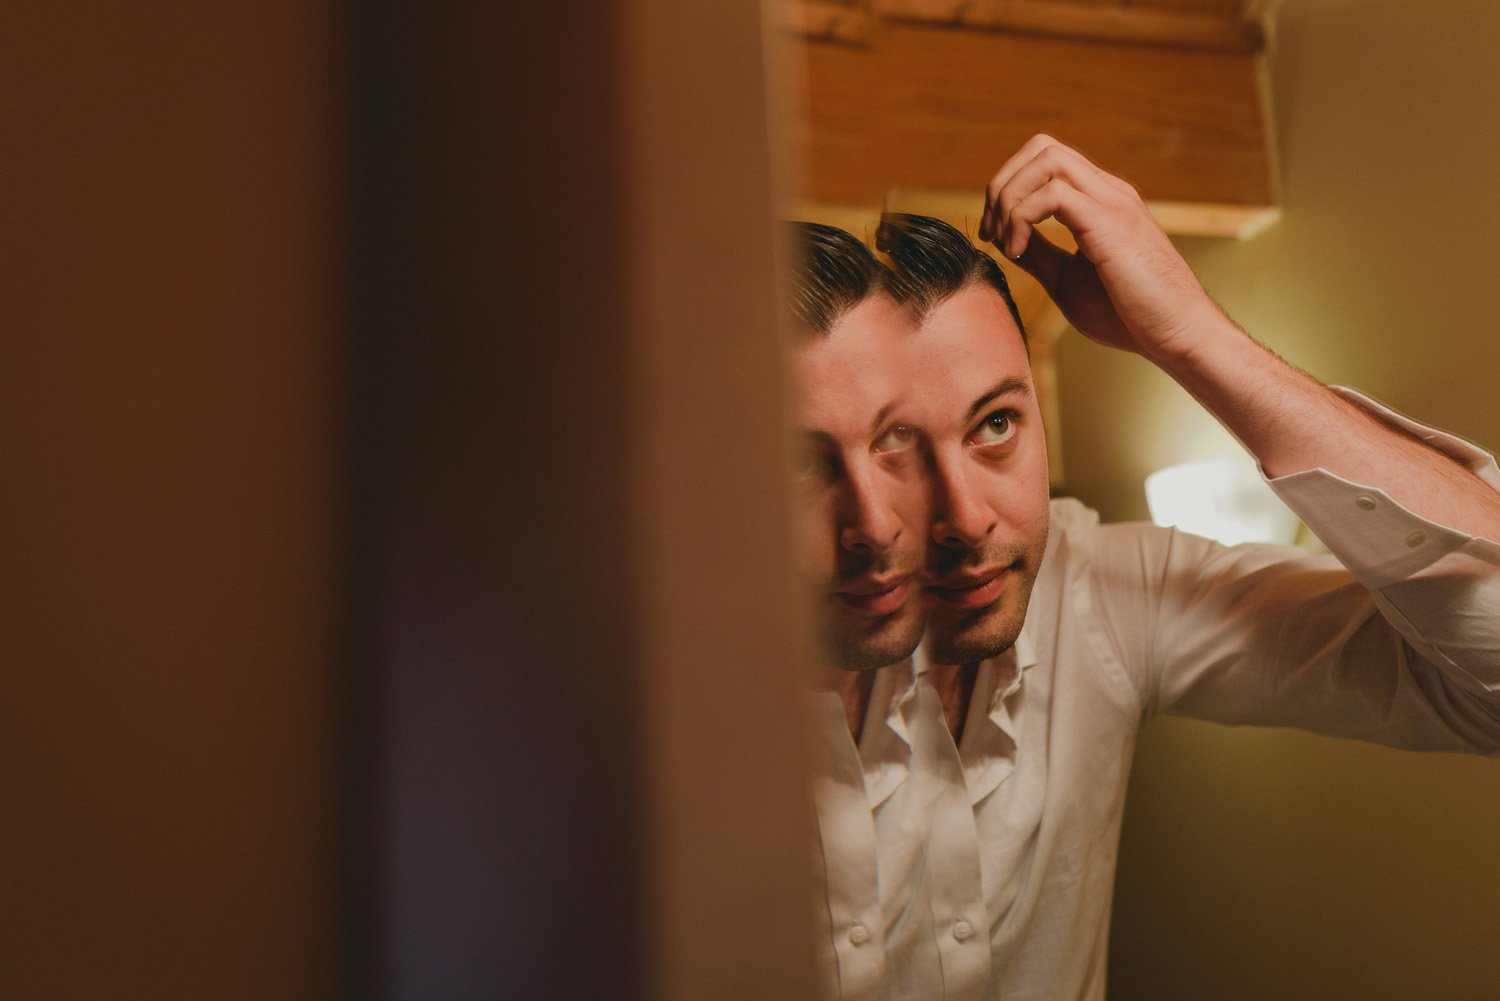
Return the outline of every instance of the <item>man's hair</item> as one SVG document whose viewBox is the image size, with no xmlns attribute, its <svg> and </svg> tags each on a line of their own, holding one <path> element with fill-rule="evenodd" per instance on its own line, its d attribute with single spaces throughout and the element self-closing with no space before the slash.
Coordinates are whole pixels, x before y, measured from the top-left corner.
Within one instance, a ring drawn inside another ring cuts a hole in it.
<svg viewBox="0 0 1500 1001">
<path fill-rule="evenodd" d="M 1025 343 L 1025 329 L 1003 272 L 994 259 L 977 249 L 961 231 L 938 219 L 913 214 L 885 213 L 877 231 L 877 246 L 894 264 L 894 278 L 887 290 L 892 297 L 906 308 L 918 324 L 935 308 L 962 290 L 976 284 L 986 285 L 998 293 L 1008 308 Z"/>
<path fill-rule="evenodd" d="M 810 331 L 827 334 L 844 314 L 855 308 L 871 295 L 886 290 L 891 280 L 890 272 L 861 241 L 841 229 L 816 223 L 796 222 L 790 224 L 794 254 L 793 278 L 789 306 L 796 321 Z"/>
</svg>

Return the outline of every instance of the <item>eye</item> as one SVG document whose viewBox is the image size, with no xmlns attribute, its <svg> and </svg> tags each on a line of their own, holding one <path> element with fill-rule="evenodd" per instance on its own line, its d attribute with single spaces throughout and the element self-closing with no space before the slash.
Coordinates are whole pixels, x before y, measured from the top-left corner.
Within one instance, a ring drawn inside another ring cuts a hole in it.
<svg viewBox="0 0 1500 1001">
<path fill-rule="evenodd" d="M 814 445 L 809 445 L 798 450 L 795 457 L 794 474 L 799 481 L 811 483 L 829 483 L 837 476 L 837 460 L 824 448 Z"/>
<path fill-rule="evenodd" d="M 877 438 L 872 446 L 872 451 L 879 453 L 891 453 L 905 451 L 913 447 L 916 442 L 916 433 L 912 428 L 902 425 L 894 425 Z"/>
<path fill-rule="evenodd" d="M 1008 410 L 1000 410 L 989 415 L 970 435 L 970 442 L 977 445 L 990 445 L 1002 443 L 1013 437 L 1016 431 L 1015 412 Z"/>
</svg>

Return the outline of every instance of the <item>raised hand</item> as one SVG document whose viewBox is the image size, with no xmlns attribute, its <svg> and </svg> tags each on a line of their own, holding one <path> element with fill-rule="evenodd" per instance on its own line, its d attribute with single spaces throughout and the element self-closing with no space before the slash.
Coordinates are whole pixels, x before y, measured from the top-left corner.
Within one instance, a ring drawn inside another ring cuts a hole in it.
<svg viewBox="0 0 1500 1001">
<path fill-rule="evenodd" d="M 992 242 L 1037 279 L 1075 327 L 1095 341 L 1162 360 L 1192 352 L 1200 328 L 1224 323 L 1222 316 L 1131 185 L 1096 166 L 1078 152 L 1043 134 L 1032 138 L 1002 166 L 988 186 L 979 236 Z M 1050 242 L 1034 228 L 1047 217 L 1054 217 L 1073 233 L 1080 251 L 1072 254 Z"/>
</svg>

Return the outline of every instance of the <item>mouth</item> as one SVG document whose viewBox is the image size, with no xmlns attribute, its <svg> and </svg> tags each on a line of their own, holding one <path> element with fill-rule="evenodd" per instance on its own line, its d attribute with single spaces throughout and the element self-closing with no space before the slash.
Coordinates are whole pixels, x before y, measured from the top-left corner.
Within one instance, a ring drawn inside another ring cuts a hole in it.
<svg viewBox="0 0 1500 1001">
<path fill-rule="evenodd" d="M 924 594 L 930 603 L 940 606 L 962 611 L 972 611 L 984 608 L 996 601 L 1002 594 L 1014 565 L 956 574 L 952 574 L 924 587 Z"/>
<path fill-rule="evenodd" d="M 888 615 L 898 610 L 905 604 L 912 590 L 912 579 L 909 573 L 876 577 L 864 577 L 844 585 L 834 592 L 833 596 L 845 607 L 865 615 L 876 616 Z"/>
</svg>

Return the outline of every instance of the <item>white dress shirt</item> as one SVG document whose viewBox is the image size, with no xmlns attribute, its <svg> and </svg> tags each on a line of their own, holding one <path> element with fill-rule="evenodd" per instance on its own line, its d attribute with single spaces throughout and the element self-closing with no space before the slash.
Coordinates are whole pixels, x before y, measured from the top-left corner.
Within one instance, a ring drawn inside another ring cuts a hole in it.
<svg viewBox="0 0 1500 1001">
<path fill-rule="evenodd" d="M 1136 733 L 1152 714 L 1170 712 L 1221 722 L 1286 725 L 1409 748 L 1500 754 L 1500 545 L 1423 520 L 1376 491 L 1316 469 L 1268 482 L 1336 556 L 1314 557 L 1290 547 L 1251 545 L 1228 548 L 1181 532 L 1147 525 L 1099 525 L 1097 515 L 1074 500 L 1053 501 L 1050 538 L 1016 647 L 980 665 L 959 747 L 955 748 L 922 655 L 879 672 L 857 751 L 836 694 L 819 696 L 826 759 L 814 789 L 827 884 L 829 994 L 847 999 L 1102 999 L 1119 832 Z M 1486 453 L 1345 394 L 1454 456 L 1499 489 L 1500 471 Z"/>
</svg>

